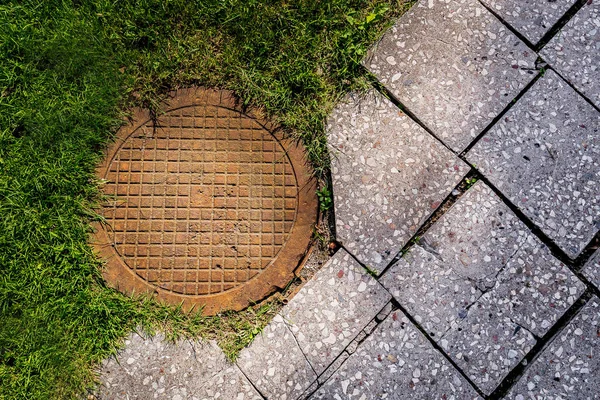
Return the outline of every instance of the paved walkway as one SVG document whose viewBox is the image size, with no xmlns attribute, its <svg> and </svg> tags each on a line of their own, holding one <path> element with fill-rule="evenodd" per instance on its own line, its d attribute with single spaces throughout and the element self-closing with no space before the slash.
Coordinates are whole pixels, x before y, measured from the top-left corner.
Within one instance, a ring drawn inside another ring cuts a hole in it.
<svg viewBox="0 0 600 400">
<path fill-rule="evenodd" d="M 377 77 L 382 87 L 363 96 L 350 94 L 331 115 L 329 129 L 337 236 L 343 246 L 231 366 L 213 343 L 165 344 L 161 337 L 132 336 L 118 360 L 109 360 L 103 369 L 101 399 L 499 399 L 600 399 L 600 250 L 596 251 L 600 225 L 600 0 L 422 0 L 403 16 L 372 50 L 363 65 Z"/>
</svg>

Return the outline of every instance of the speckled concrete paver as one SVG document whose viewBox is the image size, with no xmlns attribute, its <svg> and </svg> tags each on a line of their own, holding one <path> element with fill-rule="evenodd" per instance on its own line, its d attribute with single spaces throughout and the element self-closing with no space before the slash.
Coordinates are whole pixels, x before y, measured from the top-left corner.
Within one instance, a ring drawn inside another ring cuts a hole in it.
<svg viewBox="0 0 600 400">
<path fill-rule="evenodd" d="M 411 323 L 401 311 L 394 311 L 342 366 L 321 388 L 311 399 L 431 399 L 478 399 L 478 395 L 469 384 Z"/>
<path fill-rule="evenodd" d="M 542 336 L 575 300 L 583 292 L 584 286 L 565 266 L 553 257 L 547 249 L 485 184 L 478 182 L 443 216 L 425 233 L 420 245 L 414 247 L 382 277 L 381 281 L 401 304 L 431 335 L 486 393 L 491 393 L 504 376 L 516 365 L 535 343 L 534 335 Z"/>
<path fill-rule="evenodd" d="M 279 313 L 250 346 L 244 349 L 240 354 L 237 364 L 240 368 L 266 398 L 271 399 L 291 400 L 301 395 L 318 377 L 304 355 L 292 333 Z"/>
<path fill-rule="evenodd" d="M 595 296 L 550 344 L 530 367 L 505 399 L 518 400 L 532 399 L 537 400 L 596 399 L 600 398 L 600 356 L 598 352 L 600 345 L 600 301 Z"/>
<path fill-rule="evenodd" d="M 482 173 L 571 257 L 575 258 L 600 229 L 600 197 L 597 192 L 600 181 L 600 113 L 582 98 L 555 73 L 549 70 L 482 139 L 472 148 L 467 157 Z"/>
<path fill-rule="evenodd" d="M 469 309 L 468 316 L 441 338 L 440 343 L 445 351 L 485 394 L 490 395 L 512 368 L 516 366 L 535 344 L 535 339 L 531 333 L 513 322 L 504 310 L 499 309 L 490 299 L 490 295 L 482 298 Z"/>
<path fill-rule="evenodd" d="M 600 250 L 597 250 L 595 253 L 586 264 L 582 271 L 583 275 L 588 278 L 592 284 L 596 286 L 596 288 L 600 289 Z"/>
<path fill-rule="evenodd" d="M 551 29 L 577 0 L 480 0 L 485 4 L 499 16 L 527 39 L 533 45 L 537 44 L 542 37 Z"/>
<path fill-rule="evenodd" d="M 390 29 L 365 59 L 364 64 L 391 92 L 427 126 L 450 147 L 458 152 L 462 151 L 534 77 L 536 54 L 523 43 L 486 9 L 475 0 L 421 0 Z"/>
<path fill-rule="evenodd" d="M 590 100 L 600 108 L 600 2 L 596 0 L 586 2 L 584 6 L 550 42 L 541 50 L 541 56 L 564 77 L 568 80 Z"/>
<path fill-rule="evenodd" d="M 97 395 L 98 399 L 114 400 L 121 399 L 125 400 L 134 399 L 165 399 L 176 400 L 193 399 L 197 400 L 210 399 L 236 399 L 245 400 L 262 398 L 236 366 L 228 362 L 223 353 L 214 342 L 208 343 L 181 341 L 176 344 L 167 343 L 161 335 L 151 338 L 146 338 L 134 333 L 126 342 L 123 351 L 115 358 L 111 358 L 105 362 L 101 371 L 102 384 Z"/>
<path fill-rule="evenodd" d="M 402 113 L 388 100 L 375 91 L 371 91 L 362 97 L 348 95 L 334 111 L 328 122 L 328 135 L 330 150 L 332 154 L 332 178 L 338 240 L 362 262 L 380 273 L 395 255 L 459 182 L 467 171 L 465 164 L 412 120 Z"/>
<path fill-rule="evenodd" d="M 392 296 L 352 258 L 343 248 L 307 283 L 282 312 L 283 317 L 290 327 L 301 348 L 317 374 L 321 374 L 357 335 L 382 309 Z"/>
<path fill-rule="evenodd" d="M 436 337 L 440 337 L 452 324 L 455 320 L 466 314 L 466 307 L 476 301 L 483 291 L 494 286 L 496 282 L 496 276 L 525 241 L 528 234 L 521 223 L 500 200 L 483 183 L 477 183 L 443 216 L 432 226 L 420 240 L 419 245 L 415 246 L 389 270 L 385 273 L 380 281 L 392 294 L 426 329 Z"/>
</svg>

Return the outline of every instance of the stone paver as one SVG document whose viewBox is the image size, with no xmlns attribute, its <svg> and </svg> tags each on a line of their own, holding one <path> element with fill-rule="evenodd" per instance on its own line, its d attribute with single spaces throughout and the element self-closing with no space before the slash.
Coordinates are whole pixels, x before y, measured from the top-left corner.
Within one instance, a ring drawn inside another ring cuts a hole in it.
<svg viewBox="0 0 600 400">
<path fill-rule="evenodd" d="M 235 365 L 228 362 L 223 353 L 214 342 L 207 343 L 180 341 L 176 344 L 166 342 L 163 337 L 146 338 L 134 333 L 125 343 L 125 347 L 118 357 L 107 360 L 101 371 L 102 384 L 97 395 L 99 399 L 113 400 L 120 399 L 126 400 L 133 399 L 168 399 L 173 400 L 194 399 L 198 400 L 207 399 L 263 399 Z"/>
<path fill-rule="evenodd" d="M 542 57 L 564 77 L 591 100 L 596 106 L 600 107 L 600 1 L 587 1 L 583 7 L 567 24 L 544 48 L 541 52 Z"/>
<path fill-rule="evenodd" d="M 480 0 L 489 7 L 534 45 L 548 32 L 569 9 L 577 0 Z"/>
<path fill-rule="evenodd" d="M 429 333 L 438 338 L 445 333 L 455 320 L 466 314 L 466 307 L 476 301 L 484 291 L 496 284 L 496 275 L 506 264 L 526 240 L 528 234 L 514 214 L 482 183 L 477 183 L 444 215 L 425 233 L 418 245 L 414 247 L 382 276 L 380 281 Z"/>
<path fill-rule="evenodd" d="M 478 182 L 443 216 L 425 234 L 420 245 L 414 247 L 382 277 L 381 282 L 405 308 L 431 335 L 482 390 L 489 394 L 509 371 L 516 365 L 535 343 L 535 336 L 542 336 L 584 290 L 584 285 L 561 263 L 553 257 L 547 249 L 485 184 Z"/>
<path fill-rule="evenodd" d="M 600 301 L 594 297 L 556 338 L 550 344 L 530 367 L 525 374 L 505 399 L 521 400 L 530 399 L 538 400 L 600 399 L 600 357 L 598 350 L 600 343 Z"/>
<path fill-rule="evenodd" d="M 360 99 L 350 95 L 335 109 L 328 123 L 329 143 L 332 156 L 332 178 L 338 240 L 363 263 L 380 272 L 460 181 L 467 171 L 466 165 L 412 120 L 402 113 L 388 100 L 374 90 Z"/>
<path fill-rule="evenodd" d="M 534 76 L 536 54 L 523 43 L 476 0 L 421 0 L 394 25 L 371 51 L 364 62 L 365 66 L 410 110 L 427 126 L 450 147 L 458 152 L 462 151 L 513 99 L 529 82 Z"/>
<path fill-rule="evenodd" d="M 382 309 L 392 296 L 352 258 L 345 250 L 341 249 L 334 256 L 300 291 L 282 311 L 283 318 L 289 325 L 301 348 L 317 374 L 321 374 L 357 335 Z"/>
<path fill-rule="evenodd" d="M 250 346 L 241 351 L 237 364 L 246 375 L 267 399 L 288 400 L 294 399 L 299 396 L 317 379 L 317 375 L 303 354 L 295 338 L 279 313 Z"/>
<path fill-rule="evenodd" d="M 600 289 L 600 250 L 597 250 L 594 254 L 586 264 L 582 271 L 584 275 L 589 279 L 592 284 L 596 286 L 596 288 Z"/>
<path fill-rule="evenodd" d="M 480 397 L 471 386 L 411 323 L 406 316 L 399 311 L 394 311 L 321 388 L 311 399 L 410 399 L 475 399 Z"/>
<path fill-rule="evenodd" d="M 443 336 L 439 342 L 444 350 L 484 393 L 489 395 L 506 376 L 523 358 L 536 343 L 534 336 L 528 331 L 512 321 L 509 314 L 500 308 L 492 300 L 490 295 L 482 298 L 469 309 L 468 316 Z"/>
<path fill-rule="evenodd" d="M 575 258 L 600 229 L 600 197 L 597 192 L 600 181 L 600 114 L 573 90 L 554 72 L 548 71 L 515 105 L 468 153 L 467 158 L 500 190 L 571 257 Z"/>
</svg>

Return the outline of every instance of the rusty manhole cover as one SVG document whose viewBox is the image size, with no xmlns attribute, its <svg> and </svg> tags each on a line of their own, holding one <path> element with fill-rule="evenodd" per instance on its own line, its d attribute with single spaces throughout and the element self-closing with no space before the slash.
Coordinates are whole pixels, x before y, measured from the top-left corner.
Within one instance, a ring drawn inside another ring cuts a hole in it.
<svg viewBox="0 0 600 400">
<path fill-rule="evenodd" d="M 102 208 L 106 223 L 96 229 L 95 242 L 103 257 L 108 260 L 105 277 L 110 284 L 125 293 L 152 293 L 160 299 L 173 304 L 183 303 L 185 309 L 203 305 L 205 315 L 225 310 L 239 310 L 286 285 L 291 279 L 308 246 L 317 212 L 314 183 L 306 166 L 302 147 L 277 136 L 268 124 L 241 112 L 230 92 L 188 89 L 176 92 L 155 126 L 147 113 L 139 111 L 131 124 L 121 130 L 98 173 L 107 182 L 103 191 L 113 199 Z"/>
</svg>

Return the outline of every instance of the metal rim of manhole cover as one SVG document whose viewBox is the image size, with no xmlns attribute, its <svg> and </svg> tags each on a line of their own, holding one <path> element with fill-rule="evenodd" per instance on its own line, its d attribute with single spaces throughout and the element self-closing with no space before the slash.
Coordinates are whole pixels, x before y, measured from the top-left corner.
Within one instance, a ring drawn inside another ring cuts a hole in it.
<svg viewBox="0 0 600 400">
<path fill-rule="evenodd" d="M 227 310 L 240 310 L 288 284 L 307 250 L 318 211 L 314 179 L 304 157 L 304 150 L 300 144 L 285 138 L 268 122 L 250 112 L 243 112 L 231 92 L 194 88 L 172 92 L 163 113 L 153 120 L 148 112 L 136 109 L 132 122 L 120 130 L 97 173 L 106 181 L 102 191 L 111 199 L 103 207 L 104 223 L 96 225 L 93 243 L 107 263 L 103 273 L 108 284 L 127 294 L 148 293 L 165 302 L 182 306 L 186 310 L 203 306 L 203 314 L 210 315 Z"/>
</svg>

